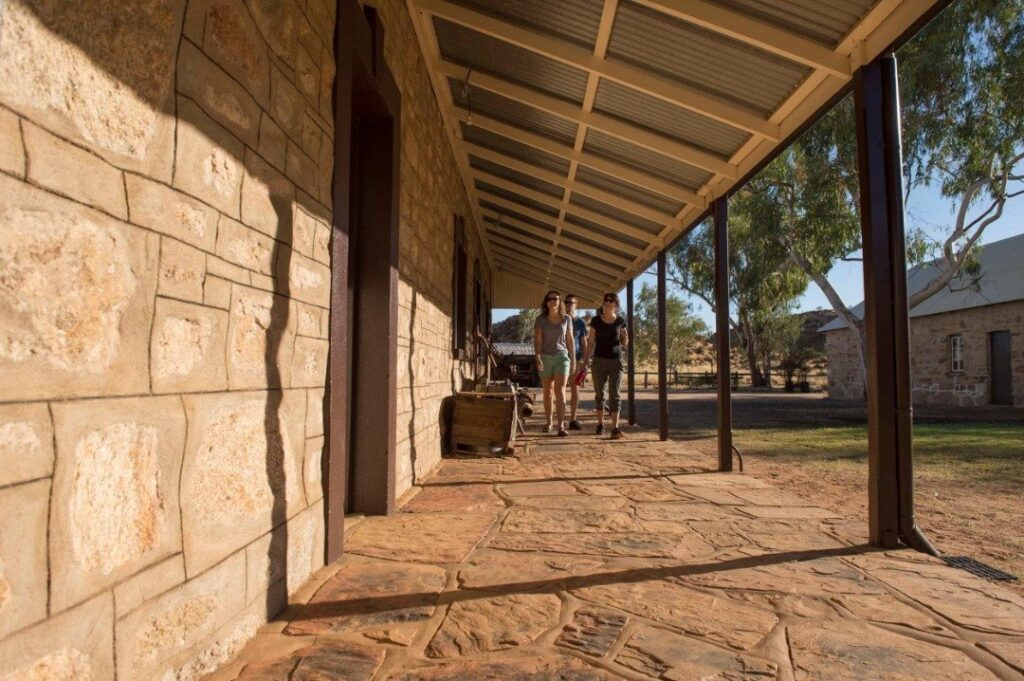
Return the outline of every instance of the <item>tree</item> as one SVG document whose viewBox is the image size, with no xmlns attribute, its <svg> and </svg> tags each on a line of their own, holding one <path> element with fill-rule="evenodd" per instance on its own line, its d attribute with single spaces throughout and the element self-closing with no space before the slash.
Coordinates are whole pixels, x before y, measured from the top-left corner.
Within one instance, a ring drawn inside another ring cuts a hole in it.
<svg viewBox="0 0 1024 681">
<path fill-rule="evenodd" d="M 790 262 L 789 254 L 776 237 L 753 222 L 749 204 L 753 197 L 746 191 L 741 191 L 730 201 L 729 235 L 730 239 L 729 268 L 730 328 L 735 333 L 746 358 L 753 386 L 762 386 L 766 384 L 764 356 L 759 354 L 759 347 L 765 343 L 758 336 L 767 330 L 768 320 L 789 309 L 792 302 L 807 286 L 807 277 Z M 713 230 L 708 222 L 685 236 L 668 254 L 669 268 L 668 279 L 684 291 L 702 300 L 715 312 Z"/>
<path fill-rule="evenodd" d="M 706 330 L 704 322 L 692 314 L 692 306 L 680 297 L 669 294 L 666 298 L 667 317 L 666 319 L 668 343 L 667 352 L 667 363 L 671 366 L 677 366 L 685 362 L 692 346 Z M 645 365 L 656 357 L 658 343 L 657 290 L 643 282 L 634 309 L 634 357 L 637 365 Z"/>
<path fill-rule="evenodd" d="M 937 276 L 908 300 L 911 309 L 963 276 L 977 277 L 977 243 L 986 228 L 1001 217 L 1006 201 L 1023 193 L 1024 153 L 1024 0 L 960 0 L 899 52 L 903 123 L 904 169 L 908 192 L 919 186 L 937 184 L 943 196 L 959 199 L 955 221 L 937 239 L 916 228 L 908 233 L 908 260 L 916 265 L 930 258 Z M 848 97 L 750 183 L 751 219 L 786 245 L 793 263 L 819 286 L 837 314 L 854 333 L 864 375 L 864 327 L 827 278 L 835 261 L 854 259 L 861 246 L 857 216 L 858 192 L 852 101 Z"/>
<path fill-rule="evenodd" d="M 524 309 L 506 319 L 493 325 L 490 341 L 494 343 L 499 342 L 531 342 L 533 338 L 533 331 L 536 318 L 540 315 L 536 309 Z"/>
</svg>

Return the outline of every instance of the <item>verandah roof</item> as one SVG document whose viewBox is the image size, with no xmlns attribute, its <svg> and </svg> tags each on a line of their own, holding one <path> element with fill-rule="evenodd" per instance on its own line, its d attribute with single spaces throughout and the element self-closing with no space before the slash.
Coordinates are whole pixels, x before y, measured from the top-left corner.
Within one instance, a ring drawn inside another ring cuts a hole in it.
<svg viewBox="0 0 1024 681">
<path fill-rule="evenodd" d="M 574 291 L 588 301 L 598 300 L 602 291 L 617 290 L 651 264 L 659 251 L 698 221 L 714 198 L 727 194 L 848 87 L 856 69 L 891 48 L 940 5 L 940 0 L 407 0 L 477 222 L 485 228 L 487 256 L 496 270 L 494 307 L 531 307 L 548 287 Z"/>
</svg>

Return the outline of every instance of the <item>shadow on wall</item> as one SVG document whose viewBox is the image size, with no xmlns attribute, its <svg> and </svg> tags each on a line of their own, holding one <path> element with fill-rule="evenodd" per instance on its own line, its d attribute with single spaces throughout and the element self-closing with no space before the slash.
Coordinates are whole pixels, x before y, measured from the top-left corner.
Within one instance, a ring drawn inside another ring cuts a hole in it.
<svg viewBox="0 0 1024 681">
<path fill-rule="evenodd" d="M 223 348 L 225 354 L 222 384 L 209 390 L 179 389 L 180 393 L 196 392 L 196 404 L 217 406 L 218 392 L 237 404 L 240 389 L 265 391 L 261 438 L 249 439 L 237 432 L 238 447 L 265 442 L 264 481 L 228 469 L 217 471 L 240 486 L 222 488 L 211 512 L 238 515 L 269 486 L 270 543 L 266 553 L 270 585 L 265 598 L 268 619 L 286 604 L 289 584 L 288 533 L 290 490 L 303 500 L 305 438 L 289 435 L 304 432 L 300 414 L 286 408 L 285 387 L 316 388 L 325 385 L 326 363 L 298 382 L 294 307 L 302 303 L 326 318 L 322 289 L 329 291 L 330 269 L 314 259 L 316 244 L 327 239 L 318 226 L 297 235 L 295 213 L 298 208 L 328 224 L 333 147 L 329 134 L 333 64 L 321 64 L 315 92 L 304 92 L 277 64 L 281 49 L 306 50 L 296 36 L 289 44 L 280 30 L 284 18 L 312 23 L 296 6 L 252 0 L 155 0 L 125 4 L 119 0 L 80 0 L 72 3 L 16 0 L 0 3 L 0 102 L 54 136 L 58 165 L 73 154 L 88 156 L 88 164 L 111 167 L 81 149 L 82 145 L 113 166 L 109 172 L 119 175 L 123 212 L 107 203 L 108 195 L 42 175 L 43 166 L 32 162 L 26 171 L 29 183 L 93 207 L 165 243 L 200 254 L 200 294 L 189 308 L 206 309 L 203 288 L 215 262 L 218 280 L 227 281 L 229 302 L 215 311 L 237 329 L 239 314 L 254 317 L 248 328 L 263 330 L 247 347 L 262 355 L 263 367 L 233 368 L 239 354 L 225 320 Z M 178 197 L 213 217 L 206 233 L 191 232 L 164 219 L 173 212 L 166 206 L 163 215 L 136 211 L 128 185 L 147 185 L 157 196 Z M 249 515 L 237 535 L 216 538 L 231 548 L 191 564 L 188 523 L 182 522 L 185 571 L 190 580 L 258 542 L 267 532 L 266 521 Z M 25 401 L 63 397 L 110 397 L 145 393 L 151 384 L 146 374 L 141 391 L 111 371 L 78 384 L 69 372 L 70 394 L 41 383 Z M 197 502 L 184 493 L 185 475 L 177 488 L 160 492 L 179 501 L 182 514 Z M 269 307 L 250 313 L 242 309 L 239 293 L 270 299 Z M 165 557 L 143 555 L 117 567 L 133 574 Z M 320 27 L 318 41 L 321 61 L 330 55 L 330 28 Z M 153 315 L 155 284 L 135 291 L 151 297 L 137 305 Z M 189 431 L 177 456 L 186 457 L 192 441 L 208 434 Z M 145 408 L 150 397 L 131 397 Z M 136 359 L 151 357 L 143 346 Z M 82 170 L 69 163 L 67 172 Z"/>
</svg>

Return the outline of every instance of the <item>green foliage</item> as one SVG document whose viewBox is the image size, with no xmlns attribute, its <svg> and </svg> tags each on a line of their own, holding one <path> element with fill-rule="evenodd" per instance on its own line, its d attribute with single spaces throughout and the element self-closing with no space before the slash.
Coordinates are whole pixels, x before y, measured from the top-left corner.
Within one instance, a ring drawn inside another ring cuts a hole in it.
<svg viewBox="0 0 1024 681">
<path fill-rule="evenodd" d="M 533 338 L 533 329 L 538 313 L 536 309 L 524 309 L 504 320 L 493 325 L 490 342 L 531 342 Z"/>
<path fill-rule="evenodd" d="M 692 308 L 690 304 L 678 296 L 669 294 L 666 298 L 667 318 L 666 322 L 668 339 L 667 358 L 668 366 L 678 366 L 685 363 L 692 346 L 706 331 L 706 327 L 702 320 L 692 314 Z M 657 290 L 645 283 L 641 287 L 634 308 L 634 357 L 638 366 L 644 366 L 657 361 L 658 327 Z"/>
</svg>

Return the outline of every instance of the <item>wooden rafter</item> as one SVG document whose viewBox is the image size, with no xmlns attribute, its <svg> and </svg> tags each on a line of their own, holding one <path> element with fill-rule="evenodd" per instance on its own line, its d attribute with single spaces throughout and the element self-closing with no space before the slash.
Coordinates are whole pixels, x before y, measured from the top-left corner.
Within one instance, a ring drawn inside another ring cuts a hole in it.
<svg viewBox="0 0 1024 681">
<path fill-rule="evenodd" d="M 568 42 L 542 34 L 444 0 L 415 0 L 416 7 L 423 11 L 509 43 L 651 95 L 731 126 L 776 141 L 780 139 L 779 128 L 751 110 L 742 108 L 710 95 L 699 89 L 655 75 L 648 71 L 617 61 L 605 58 L 598 58 L 590 51 Z"/>
<path fill-rule="evenodd" d="M 503 240 L 522 246 L 542 251 L 546 255 L 551 252 L 553 244 L 550 240 L 541 239 L 504 229 L 498 224 L 489 222 L 486 226 L 491 238 L 499 242 Z M 578 255 L 563 250 L 559 250 L 559 257 L 575 262 L 583 266 L 614 278 L 621 276 L 623 268 L 614 266 L 605 262 L 599 257 L 591 257 Z M 561 245 L 568 245 L 562 240 Z"/>
<path fill-rule="evenodd" d="M 511 216 L 501 213 L 497 213 L 484 208 L 482 211 L 488 231 L 509 234 L 514 234 L 518 237 L 523 237 L 517 232 L 510 232 L 508 228 L 514 228 L 529 235 L 534 238 L 545 241 L 549 246 L 553 246 L 555 235 L 531 224 L 518 220 Z M 597 248 L 573 239 L 570 233 L 563 231 L 559 237 L 561 245 L 571 249 L 591 256 L 607 263 L 610 270 L 619 271 L 631 265 L 632 259 L 623 257 L 606 249 Z"/>
</svg>

